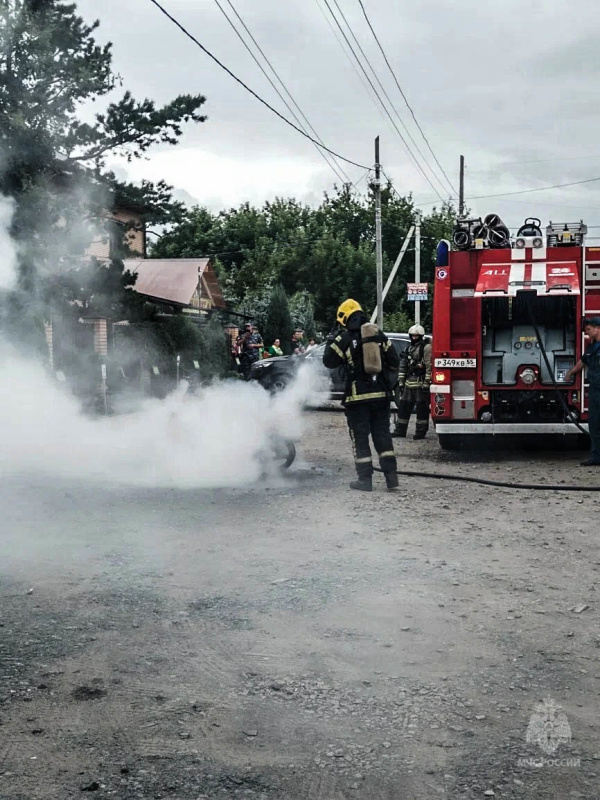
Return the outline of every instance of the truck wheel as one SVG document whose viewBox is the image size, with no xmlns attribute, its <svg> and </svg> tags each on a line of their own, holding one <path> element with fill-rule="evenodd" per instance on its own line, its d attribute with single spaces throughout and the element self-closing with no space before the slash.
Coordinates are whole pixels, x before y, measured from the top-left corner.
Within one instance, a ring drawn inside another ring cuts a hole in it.
<svg viewBox="0 0 600 800">
<path fill-rule="evenodd" d="M 463 442 L 463 438 L 459 435 L 455 434 L 439 434 L 438 436 L 439 444 L 443 450 L 454 451 L 462 449 Z"/>
</svg>

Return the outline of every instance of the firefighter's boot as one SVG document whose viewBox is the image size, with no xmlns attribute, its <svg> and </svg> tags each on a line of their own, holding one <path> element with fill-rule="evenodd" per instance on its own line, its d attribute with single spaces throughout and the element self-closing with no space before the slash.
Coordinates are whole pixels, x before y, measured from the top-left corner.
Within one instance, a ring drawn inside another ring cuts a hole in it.
<svg viewBox="0 0 600 800">
<path fill-rule="evenodd" d="M 399 438 L 405 438 L 407 433 L 408 426 L 408 422 L 404 423 L 405 422 L 397 422 L 394 431 L 393 436 Z"/>
<path fill-rule="evenodd" d="M 372 477 L 369 476 L 368 478 L 366 477 L 353 481 L 349 484 L 350 488 L 354 490 L 365 491 L 372 492 Z"/>
<path fill-rule="evenodd" d="M 413 440 L 421 440 L 425 438 L 426 438 L 428 428 L 417 428 L 415 433 L 413 436 Z"/>
<path fill-rule="evenodd" d="M 399 486 L 398 476 L 396 471 L 392 471 L 390 472 L 386 472 L 385 475 L 386 484 L 388 491 L 396 491 Z"/>
</svg>

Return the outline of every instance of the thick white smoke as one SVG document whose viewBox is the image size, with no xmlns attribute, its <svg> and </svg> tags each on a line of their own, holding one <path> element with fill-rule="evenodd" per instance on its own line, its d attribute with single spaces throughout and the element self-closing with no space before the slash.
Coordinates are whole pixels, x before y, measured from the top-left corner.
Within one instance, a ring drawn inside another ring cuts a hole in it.
<svg viewBox="0 0 600 800">
<path fill-rule="evenodd" d="M 295 439 L 301 434 L 303 408 L 317 389 L 310 370 L 301 370 L 299 378 L 287 391 L 273 398 L 258 385 L 229 380 L 207 388 L 195 396 L 186 394 L 185 384 L 164 400 L 147 400 L 137 412 L 111 417 L 90 418 L 80 412 L 78 404 L 50 374 L 45 366 L 23 358 L 5 343 L 0 343 L 0 474 L 49 474 L 55 476 L 146 486 L 215 487 L 237 485 L 254 481 L 264 472 L 273 435 Z M 0 264 L 4 265 L 3 277 L 7 286 L 14 282 L 15 256 L 13 244 L 6 233 L 11 211 L 10 205 L 0 202 Z"/>
</svg>

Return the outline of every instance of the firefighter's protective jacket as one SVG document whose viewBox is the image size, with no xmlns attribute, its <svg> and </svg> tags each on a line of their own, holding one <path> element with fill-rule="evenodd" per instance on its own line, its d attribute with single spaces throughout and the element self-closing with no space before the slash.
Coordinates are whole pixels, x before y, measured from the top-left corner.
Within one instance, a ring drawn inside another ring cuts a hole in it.
<svg viewBox="0 0 600 800">
<path fill-rule="evenodd" d="M 429 388 L 431 381 L 432 351 L 432 344 L 421 341 L 415 344 L 411 343 L 401 356 L 398 380 L 400 388 Z"/>
<path fill-rule="evenodd" d="M 398 371 L 399 359 L 396 350 L 382 331 L 378 331 L 381 350 L 382 373 L 367 376 L 363 368 L 360 326 L 367 320 L 362 312 L 356 312 L 348 321 L 348 327 L 327 342 L 323 358 L 324 365 L 328 368 L 344 367 L 346 375 L 346 383 L 344 405 L 368 401 L 390 399 L 396 381 L 395 377 Z"/>
</svg>

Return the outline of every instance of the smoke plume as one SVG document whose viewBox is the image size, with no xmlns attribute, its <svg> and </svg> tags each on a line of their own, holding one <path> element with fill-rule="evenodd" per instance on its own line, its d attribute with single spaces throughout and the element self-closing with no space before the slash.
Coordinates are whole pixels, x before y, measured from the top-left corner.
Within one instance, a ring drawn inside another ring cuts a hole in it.
<svg viewBox="0 0 600 800">
<path fill-rule="evenodd" d="M 302 409 L 314 393 L 316 384 L 309 370 L 301 370 L 298 380 L 285 392 L 273 398 L 259 386 L 234 380 L 215 384 L 194 395 L 187 394 L 185 383 L 164 400 L 145 400 L 137 411 L 123 415 L 91 418 L 81 413 L 78 402 L 49 371 L 48 367 L 22 355 L 0 339 L 0 468 L 2 476 L 44 474 L 59 477 L 143 486 L 214 487 L 237 485 L 254 481 L 264 473 L 273 436 L 299 438 L 303 422 Z M 0 203 L 0 285 L 7 288 L 15 284 L 16 252 L 8 233 L 12 207 L 3 199 Z"/>
</svg>

